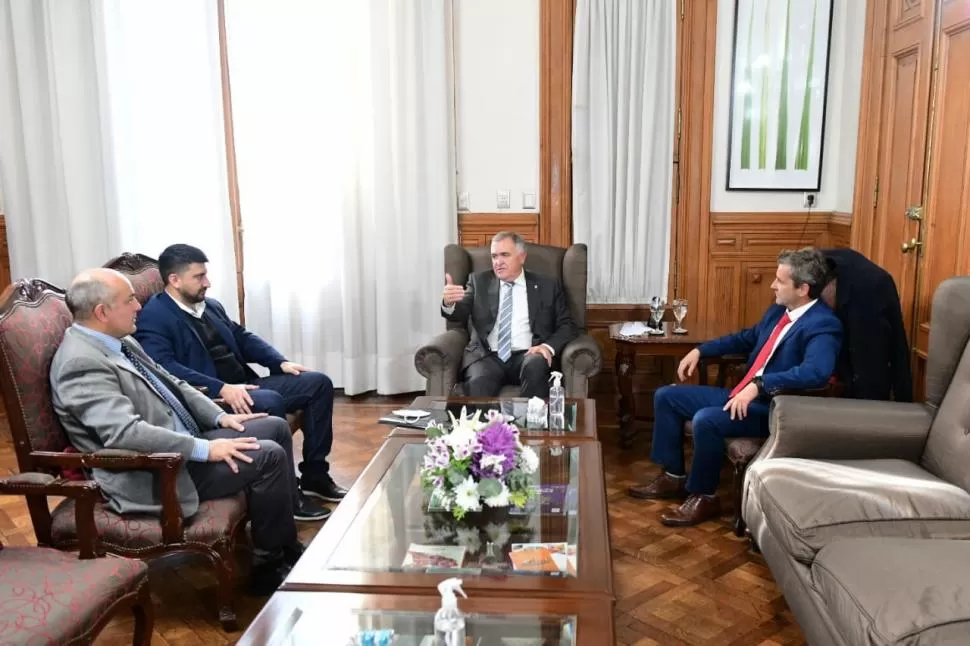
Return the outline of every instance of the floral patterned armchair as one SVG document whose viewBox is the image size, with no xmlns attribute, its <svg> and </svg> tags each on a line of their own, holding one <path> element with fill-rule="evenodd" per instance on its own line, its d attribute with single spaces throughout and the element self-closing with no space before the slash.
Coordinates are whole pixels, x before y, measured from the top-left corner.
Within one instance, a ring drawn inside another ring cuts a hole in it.
<svg viewBox="0 0 970 646">
<path fill-rule="evenodd" d="M 133 646 L 150 646 L 154 620 L 154 611 L 149 590 L 147 565 L 143 561 L 124 558 L 99 558 L 93 512 L 100 499 L 100 489 L 94 481 L 72 482 L 39 473 L 23 473 L 0 481 L 0 494 L 29 496 L 42 500 L 49 496 L 62 496 L 73 502 L 80 534 L 80 554 L 76 556 L 55 549 L 40 547 L 0 547 L 0 644 L 30 644 L 60 646 L 91 644 L 108 621 L 121 610 L 130 609 L 135 619 Z"/>
<path fill-rule="evenodd" d="M 184 519 L 176 492 L 176 476 L 183 458 L 176 454 L 146 454 L 117 450 L 105 450 L 91 454 L 78 453 L 70 444 L 52 406 L 49 376 L 52 358 L 72 320 L 62 290 L 39 279 L 14 281 L 0 296 L 0 388 L 9 419 L 20 471 L 45 473 L 68 478 L 83 478 L 86 469 L 149 470 L 156 472 L 162 497 L 162 516 L 116 514 L 99 501 L 93 503 L 93 514 L 78 514 L 81 501 L 68 497 L 50 511 L 45 495 L 24 492 L 38 545 L 66 550 L 82 548 L 85 532 L 95 533 L 104 552 L 147 560 L 176 553 L 205 559 L 214 567 L 218 582 L 217 599 L 219 618 L 226 630 L 236 629 L 236 617 L 232 603 L 234 576 L 234 546 L 248 519 L 244 494 L 202 503 L 196 515 Z"/>
</svg>

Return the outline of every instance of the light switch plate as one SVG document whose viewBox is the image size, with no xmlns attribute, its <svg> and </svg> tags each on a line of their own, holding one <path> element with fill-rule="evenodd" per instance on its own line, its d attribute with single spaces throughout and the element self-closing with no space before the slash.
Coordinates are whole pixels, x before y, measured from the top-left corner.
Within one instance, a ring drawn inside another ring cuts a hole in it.
<svg viewBox="0 0 970 646">
<path fill-rule="evenodd" d="M 458 211 L 467 211 L 470 209 L 469 202 L 469 195 L 467 191 L 463 191 L 458 193 Z"/>
<path fill-rule="evenodd" d="M 536 193 L 523 193 L 522 204 L 523 202 L 523 209 L 536 209 Z"/>
<path fill-rule="evenodd" d="M 506 209 L 510 208 L 510 191 L 507 190 L 497 191 L 497 208 L 502 208 Z"/>
</svg>

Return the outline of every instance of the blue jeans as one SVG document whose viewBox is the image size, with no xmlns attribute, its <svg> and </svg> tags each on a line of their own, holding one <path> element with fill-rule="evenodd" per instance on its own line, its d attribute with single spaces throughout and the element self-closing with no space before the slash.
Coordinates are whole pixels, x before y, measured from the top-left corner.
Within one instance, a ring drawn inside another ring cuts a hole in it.
<svg viewBox="0 0 970 646">
<path fill-rule="evenodd" d="M 687 485 L 689 493 L 711 495 L 716 492 L 725 452 L 725 437 L 768 437 L 768 404 L 758 399 L 750 403 L 746 418 L 731 420 L 729 411 L 722 410 L 729 398 L 729 390 L 710 386 L 674 385 L 662 387 L 655 392 L 653 436 L 651 459 L 673 475 L 685 475 L 683 426 L 685 421 L 692 420 L 694 453 Z"/>
<path fill-rule="evenodd" d="M 286 414 L 304 408 L 304 422 L 302 430 L 304 435 L 303 460 L 298 466 L 302 475 L 309 478 L 326 476 L 329 472 L 328 456 L 332 448 L 333 434 L 332 420 L 334 392 L 333 384 L 328 376 L 320 372 L 308 371 L 298 375 L 276 374 L 251 381 L 260 388 L 249 392 L 254 404 L 252 408 L 253 412 L 265 412 L 272 416 L 285 418 Z"/>
</svg>

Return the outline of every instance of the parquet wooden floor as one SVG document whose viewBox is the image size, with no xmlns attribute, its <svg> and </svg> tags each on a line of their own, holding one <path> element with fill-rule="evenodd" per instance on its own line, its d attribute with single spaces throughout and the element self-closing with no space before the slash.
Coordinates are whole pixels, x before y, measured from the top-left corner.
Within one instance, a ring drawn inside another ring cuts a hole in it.
<svg viewBox="0 0 970 646">
<path fill-rule="evenodd" d="M 686 531 L 667 528 L 658 523 L 664 503 L 633 500 L 624 495 L 627 487 L 655 471 L 647 456 L 646 441 L 642 438 L 633 452 L 621 452 L 616 445 L 612 402 L 600 402 L 600 435 L 604 450 L 616 596 L 615 627 L 619 646 L 698 646 L 797 645 L 806 643 L 761 556 L 750 552 L 747 542 L 732 535 L 729 516 Z M 241 633 L 224 634 L 214 616 L 215 581 L 202 566 L 187 565 L 153 571 L 151 580 L 157 615 L 152 646 L 204 646 L 235 643 Z M 331 460 L 335 478 L 347 486 L 362 471 L 390 428 L 376 423 L 376 418 L 411 400 L 412 396 L 340 398 L 334 411 L 337 435 Z M 35 542 L 24 500 L 0 496 L 0 539 L 7 545 L 31 545 Z M 126 617 L 113 620 L 97 640 L 98 646 L 119 646 L 130 643 L 133 622 Z M 236 597 L 240 626 L 248 626 L 266 600 L 245 596 L 241 587 Z M 11 444 L 0 444 L 0 475 L 16 473 L 16 460 Z M 300 537 L 308 543 L 320 526 L 301 523 Z"/>
</svg>

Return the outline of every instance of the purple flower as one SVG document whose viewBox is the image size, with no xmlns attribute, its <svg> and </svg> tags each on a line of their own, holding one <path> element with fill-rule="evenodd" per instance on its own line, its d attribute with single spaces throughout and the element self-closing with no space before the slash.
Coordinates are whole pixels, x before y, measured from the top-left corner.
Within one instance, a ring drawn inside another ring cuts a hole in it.
<svg viewBox="0 0 970 646">
<path fill-rule="evenodd" d="M 496 422 L 479 432 L 478 441 L 482 449 L 473 456 L 471 467 L 471 472 L 478 478 L 501 478 L 514 468 L 517 449 L 515 427 L 503 422 Z"/>
<path fill-rule="evenodd" d="M 447 467 L 450 461 L 450 456 L 448 447 L 442 436 L 431 440 L 427 440 L 428 448 L 424 456 L 423 463 L 426 469 L 442 468 Z"/>
</svg>

